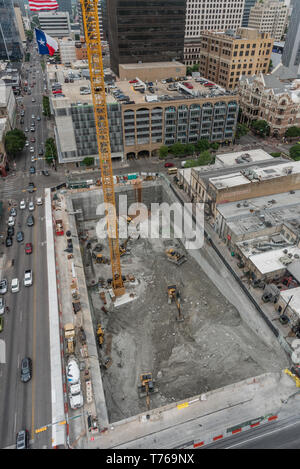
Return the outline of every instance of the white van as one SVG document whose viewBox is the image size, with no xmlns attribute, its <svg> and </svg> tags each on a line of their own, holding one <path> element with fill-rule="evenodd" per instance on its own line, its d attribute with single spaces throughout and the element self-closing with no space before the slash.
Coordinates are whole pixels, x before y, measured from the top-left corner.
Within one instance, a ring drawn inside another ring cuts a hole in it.
<svg viewBox="0 0 300 469">
<path fill-rule="evenodd" d="M 12 278 L 11 285 L 11 289 L 12 293 L 20 292 L 19 291 L 19 282 L 18 278 L 14 278 L 13 280 Z"/>
</svg>

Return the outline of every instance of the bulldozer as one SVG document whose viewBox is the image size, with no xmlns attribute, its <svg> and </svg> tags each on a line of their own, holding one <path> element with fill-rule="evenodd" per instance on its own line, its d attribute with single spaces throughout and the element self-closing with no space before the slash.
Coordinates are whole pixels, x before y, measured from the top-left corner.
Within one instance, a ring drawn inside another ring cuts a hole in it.
<svg viewBox="0 0 300 469">
<path fill-rule="evenodd" d="M 99 347 L 102 348 L 102 346 L 104 342 L 104 332 L 102 328 L 100 322 L 97 326 L 97 331 L 96 333 Z"/>
<path fill-rule="evenodd" d="M 167 258 L 170 262 L 177 264 L 175 265 L 180 265 L 184 263 L 187 259 L 184 255 L 177 251 L 172 248 L 170 248 L 165 251 Z"/>
<path fill-rule="evenodd" d="M 92 255 L 93 258 L 96 263 L 103 264 L 110 264 L 110 259 L 106 257 L 102 254 L 97 254 L 93 252 Z"/>
<path fill-rule="evenodd" d="M 177 307 L 178 313 L 178 317 L 175 319 L 179 322 L 183 322 L 184 321 L 184 317 L 181 310 L 181 302 L 180 291 L 178 290 L 176 285 L 170 285 L 167 287 L 168 295 L 168 304 L 170 304 L 174 301 Z"/>
<path fill-rule="evenodd" d="M 147 372 L 140 375 L 140 381 L 142 383 L 138 386 L 139 396 L 141 398 L 146 396 L 146 400 L 147 410 L 150 410 L 150 393 L 158 392 L 158 390 L 155 386 L 155 382 L 152 377 L 152 373 L 148 372 Z"/>
</svg>

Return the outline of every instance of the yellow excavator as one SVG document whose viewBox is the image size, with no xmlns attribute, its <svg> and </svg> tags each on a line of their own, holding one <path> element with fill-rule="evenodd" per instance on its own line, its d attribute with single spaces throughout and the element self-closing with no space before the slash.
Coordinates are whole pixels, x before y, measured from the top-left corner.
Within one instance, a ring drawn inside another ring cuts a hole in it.
<svg viewBox="0 0 300 469">
<path fill-rule="evenodd" d="M 97 326 L 97 333 L 96 331 L 98 343 L 100 348 L 102 348 L 102 346 L 104 342 L 104 332 L 102 328 L 100 322 Z"/>
<path fill-rule="evenodd" d="M 168 295 L 168 304 L 170 304 L 174 301 L 177 307 L 178 313 L 178 317 L 176 318 L 178 322 L 182 322 L 184 321 L 184 317 L 181 310 L 181 300 L 180 291 L 178 290 L 176 285 L 170 285 L 167 287 Z"/>
<path fill-rule="evenodd" d="M 177 251 L 172 248 L 168 249 L 165 252 L 166 255 L 168 260 L 177 265 L 180 265 L 184 263 L 187 259 L 184 255 Z"/>
<path fill-rule="evenodd" d="M 140 397 L 146 396 L 146 401 L 147 409 L 150 410 L 150 393 L 154 392 L 154 383 L 152 377 L 152 373 L 147 372 L 149 373 L 144 373 L 140 375 L 140 378 L 141 384 L 139 387 Z"/>
<path fill-rule="evenodd" d="M 97 254 L 93 252 L 92 255 L 93 258 L 96 263 L 105 264 L 110 264 L 110 259 L 106 257 L 102 254 L 99 253 Z"/>
</svg>

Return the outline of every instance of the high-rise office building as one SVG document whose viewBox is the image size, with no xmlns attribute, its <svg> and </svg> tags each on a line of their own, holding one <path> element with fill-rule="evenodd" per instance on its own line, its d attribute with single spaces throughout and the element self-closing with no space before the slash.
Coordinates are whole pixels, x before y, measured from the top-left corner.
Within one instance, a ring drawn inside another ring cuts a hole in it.
<svg viewBox="0 0 300 469">
<path fill-rule="evenodd" d="M 119 75 L 119 64 L 138 63 L 165 62 L 174 60 L 183 61 L 186 1 L 187 0 L 140 0 L 109 0 L 106 4 L 109 46 L 111 67 L 115 74 Z"/>
<path fill-rule="evenodd" d="M 23 55 L 23 49 L 22 44 L 17 26 L 15 13 L 13 4 L 13 0 L 0 0 L 0 59 L 5 60 L 18 60 L 22 59 Z"/>
<path fill-rule="evenodd" d="M 282 58 L 282 64 L 294 71 L 300 77 L 300 1 L 293 1 L 293 8 L 288 29 L 284 48 Z"/>
<path fill-rule="evenodd" d="M 57 0 L 59 6 L 58 11 L 67 12 L 68 12 L 70 17 L 72 17 L 73 12 L 72 11 L 72 0 Z"/>
<path fill-rule="evenodd" d="M 60 12 L 56 11 L 52 12 L 48 11 L 49 12 L 40 12 L 38 16 L 39 16 L 40 28 L 46 33 L 55 38 L 59 38 L 66 37 L 70 36 L 71 30 L 70 26 L 69 13 L 67 12 Z"/>
<path fill-rule="evenodd" d="M 235 31 L 241 26 L 245 0 L 187 0 L 186 15 L 185 38 L 195 38 L 200 36 L 200 32 L 206 30 L 224 30 L 231 29 Z"/>
<path fill-rule="evenodd" d="M 242 23 L 242 27 L 248 27 L 249 17 L 251 8 L 255 5 L 258 0 L 245 0 L 244 10 L 243 12 Z"/>
<path fill-rule="evenodd" d="M 103 29 L 102 12 L 103 4 L 103 0 L 98 0 L 98 17 L 100 33 L 101 40 L 104 40 L 105 38 L 104 32 Z M 84 28 L 82 16 L 82 11 L 81 7 L 80 0 L 77 0 L 77 7 L 78 21 L 80 25 L 80 31 L 83 36 L 84 34 Z"/>
<path fill-rule="evenodd" d="M 257 3 L 252 7 L 250 12 L 248 26 L 252 28 L 256 29 L 262 32 L 266 32 L 270 33 L 272 37 L 276 40 L 280 41 L 283 35 L 287 24 L 289 11 L 287 7 L 284 2 L 277 0 L 266 0 L 262 3 Z"/>
</svg>

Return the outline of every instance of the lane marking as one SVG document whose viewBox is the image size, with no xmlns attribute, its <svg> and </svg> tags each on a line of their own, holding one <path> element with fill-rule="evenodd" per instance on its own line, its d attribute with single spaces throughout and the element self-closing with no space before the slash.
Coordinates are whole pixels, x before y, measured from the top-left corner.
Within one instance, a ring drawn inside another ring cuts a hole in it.
<svg viewBox="0 0 300 469">
<path fill-rule="evenodd" d="M 244 442 L 237 443 L 233 445 L 226 447 L 226 449 L 229 449 L 243 444 L 247 442 L 261 438 L 267 435 L 271 435 L 272 434 L 280 431 L 286 428 L 288 428 L 295 425 L 299 425 L 300 422 L 298 421 L 296 422 L 295 422 L 285 426 L 281 426 L 281 427 L 269 432 L 263 433 L 261 434 L 243 441 Z"/>
<path fill-rule="evenodd" d="M 37 303 L 36 305 L 37 287 L 36 269 L 37 261 L 37 249 L 34 250 L 33 275 L 35 271 L 35 273 L 33 299 L 33 354 L 32 358 L 33 364 L 33 370 L 32 375 L 33 373 L 32 384 L 32 413 L 31 434 L 33 440 L 34 434 L 35 423 L 34 425 L 35 417 L 35 402 L 36 378 L 35 374 L 36 368 L 36 329 Z M 35 224 L 34 231 L 34 245 L 36 245 L 37 229 L 37 224 Z"/>
</svg>

